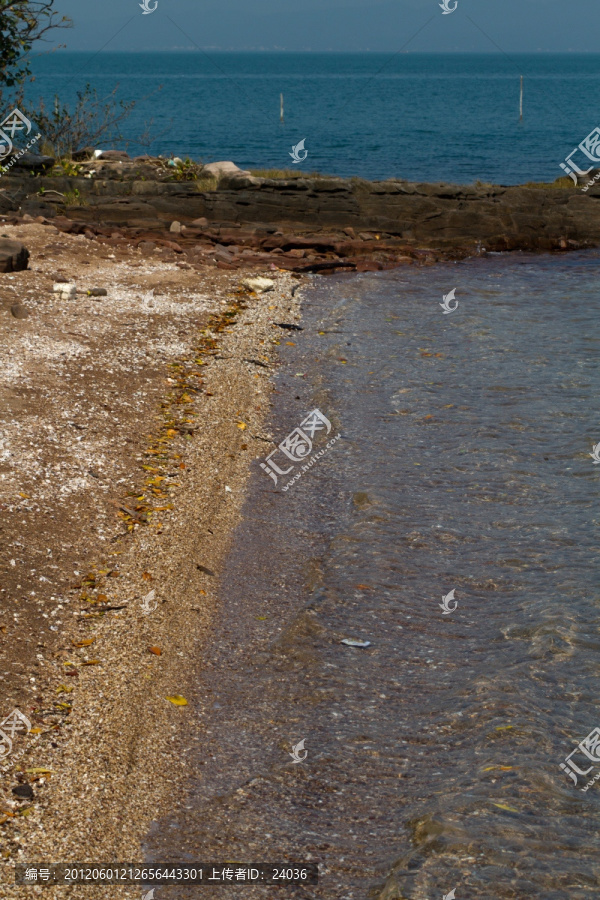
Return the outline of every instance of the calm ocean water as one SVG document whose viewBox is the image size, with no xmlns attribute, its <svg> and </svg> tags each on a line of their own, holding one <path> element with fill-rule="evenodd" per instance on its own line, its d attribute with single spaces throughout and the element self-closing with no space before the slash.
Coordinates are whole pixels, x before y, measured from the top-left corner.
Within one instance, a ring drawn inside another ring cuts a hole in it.
<svg viewBox="0 0 600 900">
<path fill-rule="evenodd" d="M 120 97 L 139 104 L 123 128 L 130 152 L 173 153 L 207 161 L 230 159 L 248 168 L 291 167 L 291 147 L 305 138 L 308 157 L 301 169 L 376 179 L 389 177 L 467 183 L 480 180 L 506 184 L 552 180 L 562 175 L 559 164 L 598 123 L 594 109 L 600 92 L 600 55 L 523 54 L 514 56 L 470 54 L 292 53 L 107 53 L 91 54 L 60 52 L 35 61 L 36 82 L 28 88 L 31 101 L 41 95 L 49 102 L 56 93 L 69 102 L 89 82 L 103 97 L 118 84 Z M 525 120 L 518 122 L 519 73 L 525 77 Z M 279 123 L 279 93 L 285 94 L 286 124 Z M 150 123 L 155 140 L 142 146 L 139 139 Z"/>
<path fill-rule="evenodd" d="M 321 881 L 315 889 L 244 887 L 244 898 L 298 897 L 304 900 L 439 900 L 455 887 L 457 900 L 589 900 L 598 896 L 600 784 L 582 790 L 599 768 L 578 751 L 573 761 L 589 773 L 574 785 L 559 764 L 600 724 L 598 709 L 598 471 L 589 454 L 600 438 L 597 411 L 599 376 L 598 251 L 560 255 L 506 254 L 431 267 L 314 280 L 303 307 L 302 331 L 282 346 L 269 429 L 280 442 L 317 406 L 343 437 L 285 493 L 255 463 L 242 525 L 237 531 L 221 583 L 223 610 L 218 625 L 197 651 L 201 666 L 182 753 L 188 761 L 189 793 L 181 808 L 156 823 L 147 843 L 147 861 L 208 859 L 318 861 Z M 438 303 L 451 286 L 457 288 L 458 309 L 445 316 Z M 302 765 L 291 762 L 289 752 L 302 739 L 308 754 Z M 198 900 L 205 888 L 179 888 L 177 900 Z M 455 589 L 455 611 L 445 616 L 439 604 Z M 358 650 L 340 644 L 346 637 L 372 643 Z M 221 887 L 222 900 L 240 896 L 238 888 Z M 329 439 L 318 435 L 313 454 Z"/>
</svg>

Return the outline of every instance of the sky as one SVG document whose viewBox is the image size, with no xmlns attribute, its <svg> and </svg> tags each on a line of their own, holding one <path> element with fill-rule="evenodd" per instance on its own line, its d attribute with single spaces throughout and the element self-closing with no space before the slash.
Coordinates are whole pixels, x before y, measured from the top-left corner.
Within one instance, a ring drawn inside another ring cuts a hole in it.
<svg viewBox="0 0 600 900">
<path fill-rule="evenodd" d="M 144 16 L 137 0 L 56 0 L 56 10 L 72 19 L 75 26 L 52 40 L 66 44 L 70 51 L 126 51 L 189 50 L 197 46 L 205 50 L 374 51 L 394 52 L 404 48 L 409 52 L 600 52 L 600 20 L 597 0 L 459 0 L 455 13 L 444 15 L 437 0 L 145 0 L 152 7 L 158 1 L 157 11 Z M 446 0 L 452 9 L 456 0 Z"/>
</svg>

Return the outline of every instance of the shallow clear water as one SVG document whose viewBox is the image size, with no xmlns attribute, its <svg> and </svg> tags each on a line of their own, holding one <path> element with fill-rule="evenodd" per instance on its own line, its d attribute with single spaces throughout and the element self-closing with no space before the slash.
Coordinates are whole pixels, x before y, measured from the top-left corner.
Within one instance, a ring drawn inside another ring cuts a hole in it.
<svg viewBox="0 0 600 900">
<path fill-rule="evenodd" d="M 553 180 L 564 175 L 559 165 L 597 125 L 592 100 L 600 94 L 600 54 L 512 54 L 509 58 L 490 46 L 490 54 L 390 53 L 110 53 L 110 47 L 97 54 L 60 52 L 34 60 L 35 84 L 28 86 L 26 98 L 31 102 L 42 95 L 51 110 L 56 92 L 68 104 L 90 82 L 104 99 L 118 84 L 118 98 L 138 103 L 122 130 L 130 151 L 185 155 L 207 162 L 226 159 L 249 168 L 292 168 L 291 147 L 305 138 L 308 157 L 297 169 L 376 179 L 396 177 L 412 180 L 470 183 L 478 179 L 500 184 Z M 519 75 L 525 76 L 525 119 L 519 123 Z M 279 93 L 285 94 L 286 124 L 279 123 Z M 153 141 L 148 144 L 139 143 L 148 126 Z M 427 49 L 426 31 L 419 46 Z M 575 157 L 581 168 L 585 158 Z"/>
<path fill-rule="evenodd" d="M 284 343 L 271 429 L 280 441 L 316 406 L 343 437 L 285 493 L 257 466 L 222 585 L 223 617 L 204 648 L 196 702 L 201 709 L 187 749 L 193 775 L 186 805 L 154 828 L 147 847 L 149 860 L 319 861 L 321 876 L 318 888 L 245 888 L 245 897 L 288 896 L 345 900 L 442 897 L 456 887 L 456 898 L 590 898 L 598 895 L 600 784 L 583 793 L 560 769 L 560 762 L 598 724 L 598 482 L 600 471 L 589 454 L 600 438 L 598 252 L 565 256 L 496 256 L 434 267 L 315 280 L 306 298 L 302 333 Z M 445 316 L 438 304 L 455 287 L 458 310 Z M 308 758 L 295 765 L 288 753 L 303 739 Z M 444 616 L 439 603 L 453 589 L 458 607 Z M 177 888 L 177 898 L 204 897 L 200 888 Z M 344 646 L 344 637 L 371 641 L 366 650 Z M 220 887 L 224 899 L 236 890 Z"/>
</svg>

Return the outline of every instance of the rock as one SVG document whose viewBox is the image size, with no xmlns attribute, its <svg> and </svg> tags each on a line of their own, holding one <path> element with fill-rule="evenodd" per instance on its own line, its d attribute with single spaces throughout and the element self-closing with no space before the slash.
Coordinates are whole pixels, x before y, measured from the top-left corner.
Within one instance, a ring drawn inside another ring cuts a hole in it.
<svg viewBox="0 0 600 900">
<path fill-rule="evenodd" d="M 12 792 L 18 799 L 23 800 L 29 800 L 33 799 L 34 795 L 33 789 L 30 784 L 24 783 L 12 788 Z"/>
<path fill-rule="evenodd" d="M 101 160 L 126 161 L 130 160 L 129 154 L 124 151 L 114 150 L 109 150 L 107 151 L 101 151 L 99 158 Z"/>
<path fill-rule="evenodd" d="M 182 229 L 182 227 L 181 223 L 177 221 L 173 221 L 171 224 L 170 228 L 170 232 L 175 233 L 181 233 Z"/>
<path fill-rule="evenodd" d="M 19 319 L 24 319 L 28 318 L 29 314 L 28 310 L 24 305 L 20 303 L 16 303 L 11 306 L 11 313 L 14 318 Z"/>
<path fill-rule="evenodd" d="M 27 152 L 18 157 L 14 156 L 14 161 L 11 168 L 18 169 L 25 169 L 39 172 L 43 172 L 52 167 L 55 162 L 55 158 L 48 156 Z"/>
<path fill-rule="evenodd" d="M 76 295 L 77 289 L 75 284 L 67 282 L 59 282 L 54 284 L 53 290 L 55 294 L 59 295 L 60 299 L 65 300 L 73 299 Z"/>
<path fill-rule="evenodd" d="M 257 293 L 262 293 L 275 289 L 275 282 L 270 279 L 259 277 L 253 277 L 245 279 L 241 282 L 242 286 L 248 288 L 248 289 Z"/>
<path fill-rule="evenodd" d="M 137 245 L 139 250 L 143 253 L 149 253 L 156 249 L 156 244 L 151 241 L 142 241 Z"/>
<path fill-rule="evenodd" d="M 222 161 L 211 163 L 205 166 L 202 172 L 203 175 L 210 175 L 219 179 L 224 176 L 237 175 L 248 175 L 251 173 L 241 169 L 231 161 Z"/>
<path fill-rule="evenodd" d="M 108 296 L 107 290 L 103 288 L 91 288 L 86 292 L 88 296 L 95 297 L 103 297 Z"/>
<path fill-rule="evenodd" d="M 21 242 L 1 238 L 0 241 L 0 272 L 8 273 L 26 270 L 28 266 L 29 252 Z"/>
<path fill-rule="evenodd" d="M 192 221 L 191 227 L 199 228 L 203 228 L 208 227 L 209 223 L 207 218 L 202 217 Z"/>
<path fill-rule="evenodd" d="M 226 173 L 219 177 L 219 183 L 222 188 L 226 190 L 245 190 L 254 187 L 260 187 L 264 182 L 264 180 L 246 173 Z"/>
<path fill-rule="evenodd" d="M 214 248 L 212 254 L 214 258 L 226 262 L 232 262 L 234 258 L 234 254 L 231 253 L 228 249 L 221 245 L 217 244 Z"/>
<path fill-rule="evenodd" d="M 94 148 L 90 147 L 86 147 L 72 153 L 72 160 L 75 162 L 83 162 L 88 161 L 94 158 Z"/>
<path fill-rule="evenodd" d="M 52 223 L 58 230 L 63 232 L 68 233 L 75 223 L 72 220 L 65 216 L 59 215 L 61 216 L 55 216 Z"/>
<path fill-rule="evenodd" d="M 169 249 L 174 251 L 177 253 L 183 253 L 183 249 L 178 243 L 171 241 L 163 241 L 162 246 Z"/>
</svg>

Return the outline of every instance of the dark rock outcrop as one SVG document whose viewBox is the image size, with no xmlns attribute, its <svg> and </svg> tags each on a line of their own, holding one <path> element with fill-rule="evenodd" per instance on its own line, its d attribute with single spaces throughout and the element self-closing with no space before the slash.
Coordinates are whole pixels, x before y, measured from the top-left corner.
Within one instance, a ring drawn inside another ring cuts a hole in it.
<svg viewBox="0 0 600 900">
<path fill-rule="evenodd" d="M 552 184 L 532 184 L 521 186 L 427 184 L 395 179 L 379 182 L 330 177 L 262 178 L 238 171 L 220 171 L 218 180 L 194 175 L 161 159 L 143 158 L 132 160 L 124 158 L 83 163 L 77 176 L 66 176 L 55 170 L 52 176 L 35 177 L 12 170 L 0 180 L 0 212 L 28 213 L 49 219 L 60 230 L 112 239 L 114 229 L 122 229 L 144 244 L 143 251 L 154 252 L 154 245 L 179 254 L 193 250 L 199 261 L 222 266 L 239 265 L 242 257 L 285 268 L 307 271 L 328 271 L 343 266 L 359 270 L 412 260 L 427 266 L 442 254 L 459 257 L 488 250 L 564 250 L 600 245 L 600 181 L 585 192 L 565 177 Z M 177 244 L 163 241 L 173 221 L 181 224 Z M 67 206 L 64 200 L 78 191 L 78 206 Z M 221 244 L 218 254 L 209 248 Z"/>
<path fill-rule="evenodd" d="M 0 239 L 0 273 L 7 273 L 25 270 L 28 266 L 29 252 L 22 243 L 6 239 Z"/>
<path fill-rule="evenodd" d="M 15 153 L 9 157 L 7 161 L 2 164 L 18 170 L 23 169 L 37 173 L 42 173 L 52 168 L 55 162 L 55 158 L 27 151 L 23 153 Z"/>
</svg>

